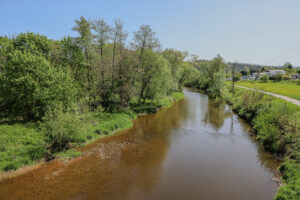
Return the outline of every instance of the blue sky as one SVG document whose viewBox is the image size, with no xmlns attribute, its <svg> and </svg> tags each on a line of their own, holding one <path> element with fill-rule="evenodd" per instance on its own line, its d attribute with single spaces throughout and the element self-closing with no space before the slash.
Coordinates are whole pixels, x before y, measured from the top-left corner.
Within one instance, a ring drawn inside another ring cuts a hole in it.
<svg viewBox="0 0 300 200">
<path fill-rule="evenodd" d="M 53 39 L 59 39 L 66 35 L 76 35 L 71 29 L 74 25 L 74 20 L 82 15 L 90 19 L 101 18 L 110 23 L 116 18 L 120 18 L 125 21 L 125 27 L 130 34 L 144 24 L 149 24 L 156 33 L 164 48 L 173 48 L 181 50 L 186 50 L 204 59 L 211 59 L 218 53 L 222 55 L 226 61 L 234 61 L 263 64 L 277 65 L 282 64 L 286 61 L 290 61 L 294 65 L 300 65 L 300 0 L 149 0 L 145 1 L 139 0 L 47 0 L 0 0 L 0 35 L 10 35 L 21 32 L 37 32 Z"/>
</svg>

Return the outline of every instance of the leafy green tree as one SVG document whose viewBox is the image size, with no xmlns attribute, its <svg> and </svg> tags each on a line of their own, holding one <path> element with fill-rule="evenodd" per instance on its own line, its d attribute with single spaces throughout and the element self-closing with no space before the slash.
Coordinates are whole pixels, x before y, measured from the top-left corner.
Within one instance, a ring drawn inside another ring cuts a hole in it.
<svg viewBox="0 0 300 200">
<path fill-rule="evenodd" d="M 260 81 L 264 83 L 268 82 L 269 78 L 267 75 L 264 75 L 260 77 Z"/>
<path fill-rule="evenodd" d="M 292 69 L 293 68 L 291 63 L 289 62 L 285 62 L 283 67 L 285 68 Z"/>
<path fill-rule="evenodd" d="M 17 37 L 13 39 L 13 42 L 14 50 L 19 50 L 23 52 L 29 52 L 32 54 L 36 55 L 40 55 L 48 59 L 50 55 L 49 56 L 50 46 L 50 41 L 46 36 L 38 35 L 40 34 L 28 33 L 22 33 L 17 36 Z"/>
<path fill-rule="evenodd" d="M 100 94 L 102 98 L 105 98 L 105 92 L 106 84 L 105 75 L 107 72 L 108 71 L 107 66 L 108 65 L 107 56 L 105 56 L 105 46 L 108 44 L 112 37 L 111 35 L 112 33 L 112 28 L 102 19 L 97 19 L 99 20 L 94 20 L 93 27 L 95 34 L 96 39 L 99 46 L 100 52 L 99 51 L 100 57 L 100 74 L 101 72 L 100 79 L 101 86 L 100 89 Z"/>
<path fill-rule="evenodd" d="M 74 31 L 78 32 L 79 36 L 77 39 L 84 53 L 85 59 L 84 65 L 87 69 L 87 75 L 86 73 L 87 81 L 87 88 L 88 102 L 89 108 L 91 111 L 92 107 L 93 86 L 94 82 L 93 77 L 93 72 L 91 59 L 92 49 L 92 42 L 93 38 L 92 29 L 93 25 L 91 21 L 86 19 L 85 17 L 81 16 L 79 20 L 75 20 L 75 24 L 77 24 L 71 29 Z"/>
<path fill-rule="evenodd" d="M 153 98 L 156 96 L 165 96 L 170 89 L 171 87 L 171 83 L 172 79 L 171 74 L 171 70 L 167 62 L 163 57 L 158 54 L 155 53 L 151 50 L 145 50 L 143 58 L 141 64 L 140 82 L 141 84 L 140 88 L 141 88 L 139 96 L 138 104 L 140 104 L 142 99 L 143 99 L 143 103 L 145 102 L 146 98 Z"/>
<path fill-rule="evenodd" d="M 278 82 L 282 80 L 283 79 L 283 75 L 279 73 L 278 73 L 273 77 L 274 81 L 278 81 Z"/>
<path fill-rule="evenodd" d="M 19 49 L 10 54 L 9 60 L 3 68 L 0 81 L 1 99 L 2 99 L 1 106 L 6 114 L 10 117 L 15 118 L 20 118 L 26 120 L 40 120 L 45 114 L 45 113 L 54 109 L 59 105 L 63 107 L 66 110 L 70 108 L 74 101 L 74 97 L 76 94 L 76 89 L 74 88 L 72 79 L 62 71 L 58 71 L 51 67 L 49 61 L 40 55 L 35 55 L 29 52 L 21 52 Z"/>
<path fill-rule="evenodd" d="M 162 52 L 163 57 L 168 60 L 171 69 L 172 75 L 172 90 L 175 91 L 179 89 L 179 85 L 178 85 L 181 73 L 181 64 L 182 64 L 185 57 L 185 55 L 180 51 L 179 51 L 172 49 L 166 49 L 166 50 Z"/>
</svg>

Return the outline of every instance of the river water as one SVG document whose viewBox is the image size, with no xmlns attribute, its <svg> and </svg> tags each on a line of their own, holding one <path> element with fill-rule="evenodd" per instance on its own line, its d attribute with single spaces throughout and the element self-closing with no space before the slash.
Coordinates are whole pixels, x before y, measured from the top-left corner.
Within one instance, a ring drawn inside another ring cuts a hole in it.
<svg viewBox="0 0 300 200">
<path fill-rule="evenodd" d="M 83 149 L 83 156 L 68 163 L 56 161 L 45 164 L 41 167 L 14 178 L 5 181 L 0 184 L 0 200 L 18 199 L 31 200 L 116 200 L 234 200 L 271 200 L 276 192 L 278 186 L 272 179 L 276 174 L 276 168 L 279 164 L 273 156 L 262 149 L 253 139 L 251 127 L 235 115 L 227 105 L 220 101 L 211 100 L 205 95 L 185 89 L 185 98 L 175 103 L 169 108 L 161 109 L 158 113 L 146 115 L 135 120 L 133 128 L 102 140 Z"/>
</svg>

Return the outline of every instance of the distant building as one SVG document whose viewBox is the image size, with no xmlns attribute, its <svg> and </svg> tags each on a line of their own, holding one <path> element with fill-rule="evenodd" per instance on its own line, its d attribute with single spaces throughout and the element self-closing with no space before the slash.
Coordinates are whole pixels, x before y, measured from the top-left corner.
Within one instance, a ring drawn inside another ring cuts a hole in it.
<svg viewBox="0 0 300 200">
<path fill-rule="evenodd" d="M 249 79 L 253 80 L 259 80 L 262 76 L 267 75 L 265 76 L 269 76 L 268 73 L 263 72 L 261 73 L 254 73 L 252 74 L 252 78 Z"/>
<path fill-rule="evenodd" d="M 300 75 L 298 74 L 290 74 L 291 78 L 294 79 L 300 79 Z"/>
<path fill-rule="evenodd" d="M 286 71 L 284 70 L 270 70 L 267 72 L 270 78 L 276 76 L 278 74 L 286 75 Z"/>
</svg>

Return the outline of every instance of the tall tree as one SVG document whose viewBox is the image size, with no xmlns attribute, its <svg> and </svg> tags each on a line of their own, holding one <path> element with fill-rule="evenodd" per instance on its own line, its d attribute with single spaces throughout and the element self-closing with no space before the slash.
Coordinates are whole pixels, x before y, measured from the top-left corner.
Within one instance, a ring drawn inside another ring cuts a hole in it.
<svg viewBox="0 0 300 200">
<path fill-rule="evenodd" d="M 131 44 L 134 49 L 138 52 L 138 59 L 134 70 L 132 79 L 131 84 L 132 87 L 135 83 L 138 71 L 139 73 L 140 71 L 140 65 L 142 61 L 144 52 L 146 50 L 153 50 L 161 46 L 160 45 L 158 38 L 155 37 L 155 31 L 154 33 L 149 25 L 142 25 L 138 31 L 136 32 L 134 32 L 133 43 Z M 143 89 L 141 87 L 141 94 Z"/>
<path fill-rule="evenodd" d="M 113 44 L 112 63 L 112 78 L 111 87 L 112 91 L 114 89 L 115 79 L 115 72 L 116 58 L 117 52 L 118 50 L 120 55 L 121 54 L 124 47 L 125 42 L 127 37 L 127 33 L 122 29 L 124 29 L 123 26 L 124 22 L 119 19 L 116 19 L 114 22 L 113 34 L 112 39 L 113 37 Z"/>
<path fill-rule="evenodd" d="M 87 90 L 88 94 L 89 108 L 91 111 L 92 95 L 92 65 L 90 56 L 92 43 L 93 38 L 92 29 L 92 23 L 91 21 L 86 19 L 85 17 L 81 16 L 79 20 L 75 20 L 75 24 L 77 24 L 71 29 L 74 31 L 79 32 L 77 33 L 81 36 L 78 39 L 78 40 L 81 45 L 82 49 L 83 49 L 86 61 L 85 65 L 87 68 L 87 77 L 88 85 Z"/>
<path fill-rule="evenodd" d="M 112 30 L 110 26 L 102 19 L 97 19 L 99 20 L 94 20 L 93 28 L 96 33 L 95 35 L 100 48 L 100 62 L 101 80 L 101 85 L 102 83 L 101 90 L 101 94 L 103 95 L 105 88 L 105 71 L 104 52 L 104 46 L 109 42 L 111 38 L 111 34 Z"/>
</svg>

